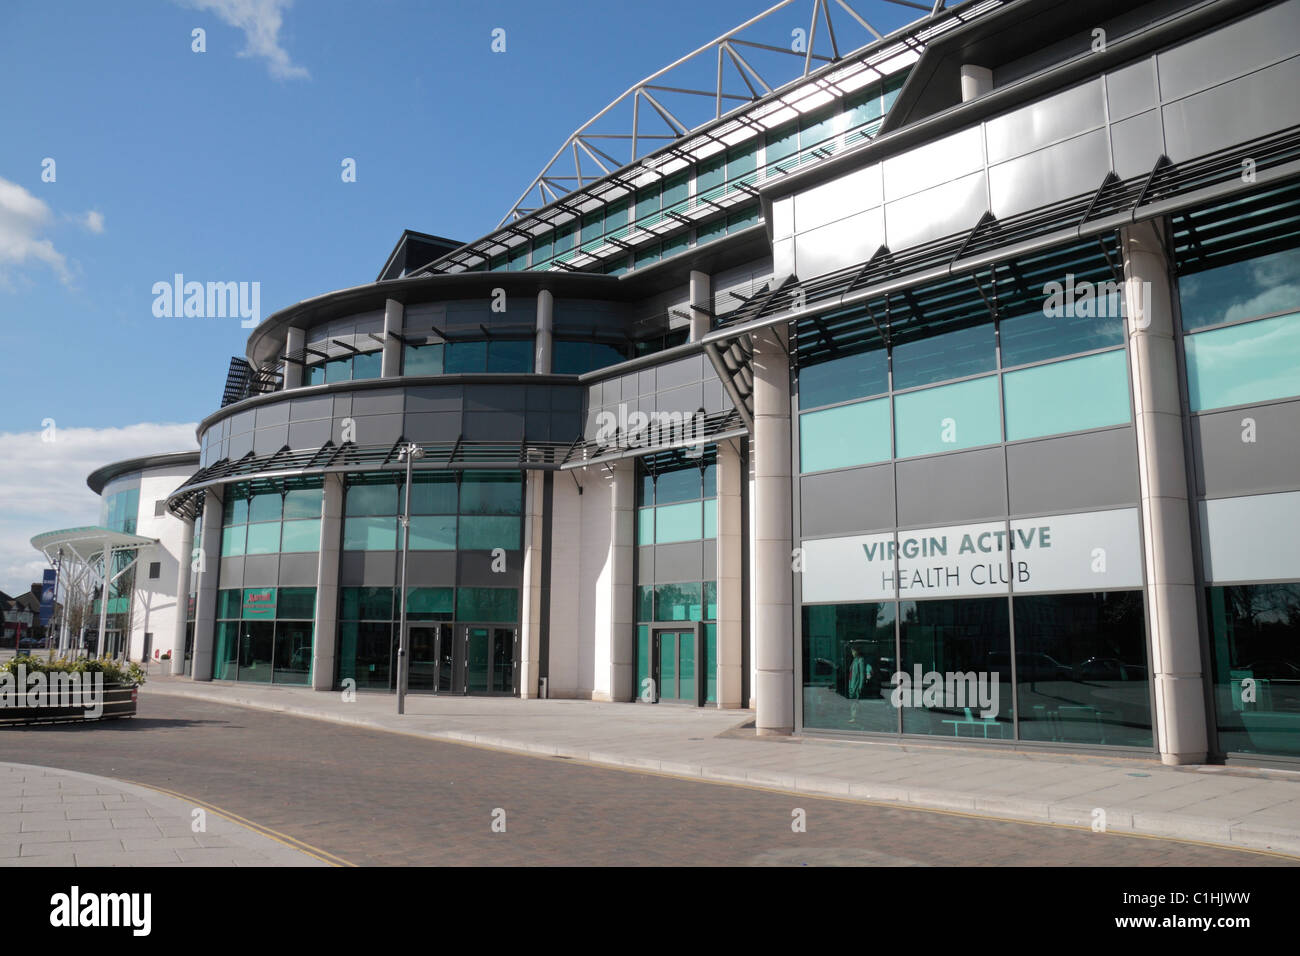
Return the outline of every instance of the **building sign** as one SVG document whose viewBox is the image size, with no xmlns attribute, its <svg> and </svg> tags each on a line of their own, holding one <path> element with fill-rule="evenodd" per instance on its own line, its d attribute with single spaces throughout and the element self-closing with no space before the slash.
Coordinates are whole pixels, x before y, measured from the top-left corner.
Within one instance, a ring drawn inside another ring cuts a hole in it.
<svg viewBox="0 0 1300 956">
<path fill-rule="evenodd" d="M 276 614 L 276 588 L 267 588 L 265 589 L 245 589 L 244 596 L 242 618 L 247 619 L 274 619 Z"/>
<path fill-rule="evenodd" d="M 39 619 L 42 627 L 48 626 L 53 614 L 57 571 L 51 568 L 46 568 L 43 572 Z"/>
<path fill-rule="evenodd" d="M 808 603 L 972 596 L 1076 590 L 1106 590 L 1142 587 L 1140 538 L 1136 508 L 1111 511 L 981 523 L 803 541 L 802 601 Z"/>
</svg>

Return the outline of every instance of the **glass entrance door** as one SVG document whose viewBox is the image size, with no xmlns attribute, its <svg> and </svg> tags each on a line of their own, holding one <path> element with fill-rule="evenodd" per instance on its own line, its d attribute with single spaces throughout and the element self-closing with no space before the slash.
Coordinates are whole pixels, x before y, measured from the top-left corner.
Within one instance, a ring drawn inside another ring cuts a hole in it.
<svg viewBox="0 0 1300 956">
<path fill-rule="evenodd" d="M 660 701 L 699 704 L 697 675 L 698 639 L 695 630 L 656 630 L 653 636 L 652 659 L 656 672 L 655 683 Z"/>
<path fill-rule="evenodd" d="M 407 686 L 410 691 L 434 691 L 438 688 L 439 666 L 440 658 L 438 644 L 442 628 L 439 624 L 422 625 L 408 625 L 408 648 L 409 670 L 407 681 Z"/>
<path fill-rule="evenodd" d="M 473 695 L 512 695 L 517 693 L 518 653 L 518 633 L 516 628 L 472 624 L 462 626 L 464 663 L 464 692 Z"/>
</svg>

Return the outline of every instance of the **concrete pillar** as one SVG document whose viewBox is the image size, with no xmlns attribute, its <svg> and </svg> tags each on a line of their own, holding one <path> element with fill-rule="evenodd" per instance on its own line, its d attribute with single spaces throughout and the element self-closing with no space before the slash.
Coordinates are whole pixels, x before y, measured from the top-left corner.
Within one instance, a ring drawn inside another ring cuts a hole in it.
<svg viewBox="0 0 1300 956">
<path fill-rule="evenodd" d="M 301 387 L 303 380 L 303 354 L 306 338 L 306 333 L 304 329 L 291 327 L 286 332 L 285 354 L 296 354 L 299 362 L 285 361 L 282 366 L 283 382 L 283 389 L 292 389 Z"/>
<path fill-rule="evenodd" d="M 717 560 L 717 659 L 716 663 L 717 707 L 727 709 L 742 708 L 742 605 L 746 597 L 742 588 L 742 503 L 741 488 L 743 463 L 733 439 L 720 442 L 717 447 L 716 483 L 717 487 Z"/>
<path fill-rule="evenodd" d="M 540 290 L 537 297 L 535 348 L 535 374 L 551 374 L 553 366 L 553 315 L 554 303 L 552 293 L 547 290 Z"/>
<path fill-rule="evenodd" d="M 712 311 L 711 276 L 702 272 L 691 270 L 689 281 L 689 291 L 691 311 L 690 341 L 697 342 L 711 329 L 712 319 L 710 313 Z"/>
<path fill-rule="evenodd" d="M 990 92 L 993 88 L 993 78 L 991 69 L 971 64 L 965 64 L 960 67 L 961 101 L 966 102 Z"/>
<path fill-rule="evenodd" d="M 395 335 L 400 335 L 404 328 L 404 307 L 402 303 L 388 298 L 385 302 L 384 321 L 384 341 L 381 359 L 381 378 L 397 377 L 401 375 L 402 349 L 402 341 Z"/>
<path fill-rule="evenodd" d="M 194 561 L 193 549 L 194 529 L 195 520 L 187 518 L 182 521 L 181 536 L 177 557 L 178 563 L 176 590 L 176 616 L 172 647 L 173 652 L 172 661 L 173 673 L 180 674 L 183 667 L 188 605 L 192 565 Z"/>
<path fill-rule="evenodd" d="M 525 471 L 525 510 L 523 526 L 523 567 L 520 666 L 520 697 L 526 699 L 539 696 L 540 648 L 542 617 L 542 591 L 544 484 L 544 473 L 535 471 Z"/>
<path fill-rule="evenodd" d="M 321 513 L 320 546 L 319 550 L 313 647 L 312 686 L 316 691 L 331 691 L 334 685 L 338 639 L 337 615 L 339 599 L 338 589 L 344 492 L 342 475 L 328 473 L 324 478 Z"/>
<path fill-rule="evenodd" d="M 1156 223 L 1144 223 L 1122 230 L 1126 304 L 1128 308 L 1129 350 L 1138 450 L 1139 481 L 1147 578 L 1146 596 L 1153 666 L 1156 732 L 1159 751 L 1164 764 L 1204 763 L 1207 753 L 1207 731 L 1181 407 L 1170 278 Z"/>
<path fill-rule="evenodd" d="M 205 493 L 201 531 L 200 569 L 196 597 L 196 611 L 192 679 L 198 681 L 210 681 L 213 677 L 215 633 L 222 531 L 223 491 L 220 487 L 208 489 Z"/>
<path fill-rule="evenodd" d="M 635 623 L 633 619 L 633 575 L 635 500 L 634 485 L 635 469 L 632 460 L 615 463 L 612 472 L 603 473 L 602 480 L 609 523 L 608 547 L 597 585 L 595 632 L 597 667 L 602 660 L 608 661 L 607 679 L 603 688 L 599 669 L 593 700 L 632 701 L 634 694 L 635 670 Z M 588 494 L 596 493 L 602 485 L 588 486 Z"/>
<path fill-rule="evenodd" d="M 762 330 L 754 334 L 754 519 L 753 530 L 755 613 L 753 619 L 756 656 L 757 734 L 762 735 L 787 735 L 793 732 L 794 716 L 791 537 L 792 529 L 791 485 L 791 434 L 788 354 L 783 346 L 788 333 L 783 327 Z"/>
</svg>

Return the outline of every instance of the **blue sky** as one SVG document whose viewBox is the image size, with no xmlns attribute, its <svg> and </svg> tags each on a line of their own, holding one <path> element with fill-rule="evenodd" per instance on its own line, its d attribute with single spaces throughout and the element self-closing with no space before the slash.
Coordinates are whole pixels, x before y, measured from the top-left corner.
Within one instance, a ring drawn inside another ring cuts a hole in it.
<svg viewBox="0 0 1300 956">
<path fill-rule="evenodd" d="M 193 423 L 217 407 L 230 356 L 242 354 L 247 333 L 237 318 L 155 318 L 151 286 L 180 272 L 192 280 L 260 282 L 262 317 L 301 299 L 372 280 L 404 227 L 467 240 L 489 232 L 574 128 L 636 81 L 765 9 L 764 0 L 657 0 L 637 5 L 602 2 L 417 2 L 413 0 L 135 0 L 125 3 L 6 0 L 0 10 L 0 152 L 0 341 L 5 357 L 0 427 L 11 454 L 0 457 L 0 589 L 12 592 L 40 562 L 25 542 L 33 533 L 92 520 L 97 504 L 84 485 L 85 465 L 193 442 Z M 774 17 L 763 39 L 789 46 L 792 29 L 806 25 L 812 2 L 797 2 Z M 874 0 L 855 0 L 857 10 L 889 30 L 921 15 Z M 358 181 L 342 183 L 340 162 L 354 157 Z M 59 430 L 56 442 L 35 440 L 49 418 Z M 193 29 L 206 30 L 206 53 L 192 52 Z M 491 51 L 494 28 L 505 29 L 506 52 Z M 54 159 L 55 182 L 41 181 L 44 159 Z"/>
</svg>

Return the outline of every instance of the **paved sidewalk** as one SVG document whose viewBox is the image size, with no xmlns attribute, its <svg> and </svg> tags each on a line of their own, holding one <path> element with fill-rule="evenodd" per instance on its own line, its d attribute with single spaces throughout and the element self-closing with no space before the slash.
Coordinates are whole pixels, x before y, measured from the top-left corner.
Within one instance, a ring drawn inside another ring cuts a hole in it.
<svg viewBox="0 0 1300 956">
<path fill-rule="evenodd" d="M 392 694 L 360 694 L 347 703 L 339 692 L 322 693 L 303 688 L 152 678 L 142 694 L 171 694 L 516 751 L 823 796 L 833 796 L 1015 820 L 1092 827 L 1096 808 L 1104 811 L 1106 829 L 1300 855 L 1300 772 L 1239 770 L 1221 767 L 1171 768 L 1153 760 L 980 751 L 941 746 L 796 738 L 759 738 L 742 727 L 753 719 L 749 712 L 565 700 L 527 701 L 510 698 L 407 696 L 407 715 L 398 718 Z"/>
<path fill-rule="evenodd" d="M 8 809 L 0 813 L 0 866 L 324 866 L 325 861 L 206 809 L 205 832 L 195 833 L 192 829 L 195 805 L 157 791 L 100 776 L 21 764 L 0 763 L 0 800 Z"/>
</svg>

